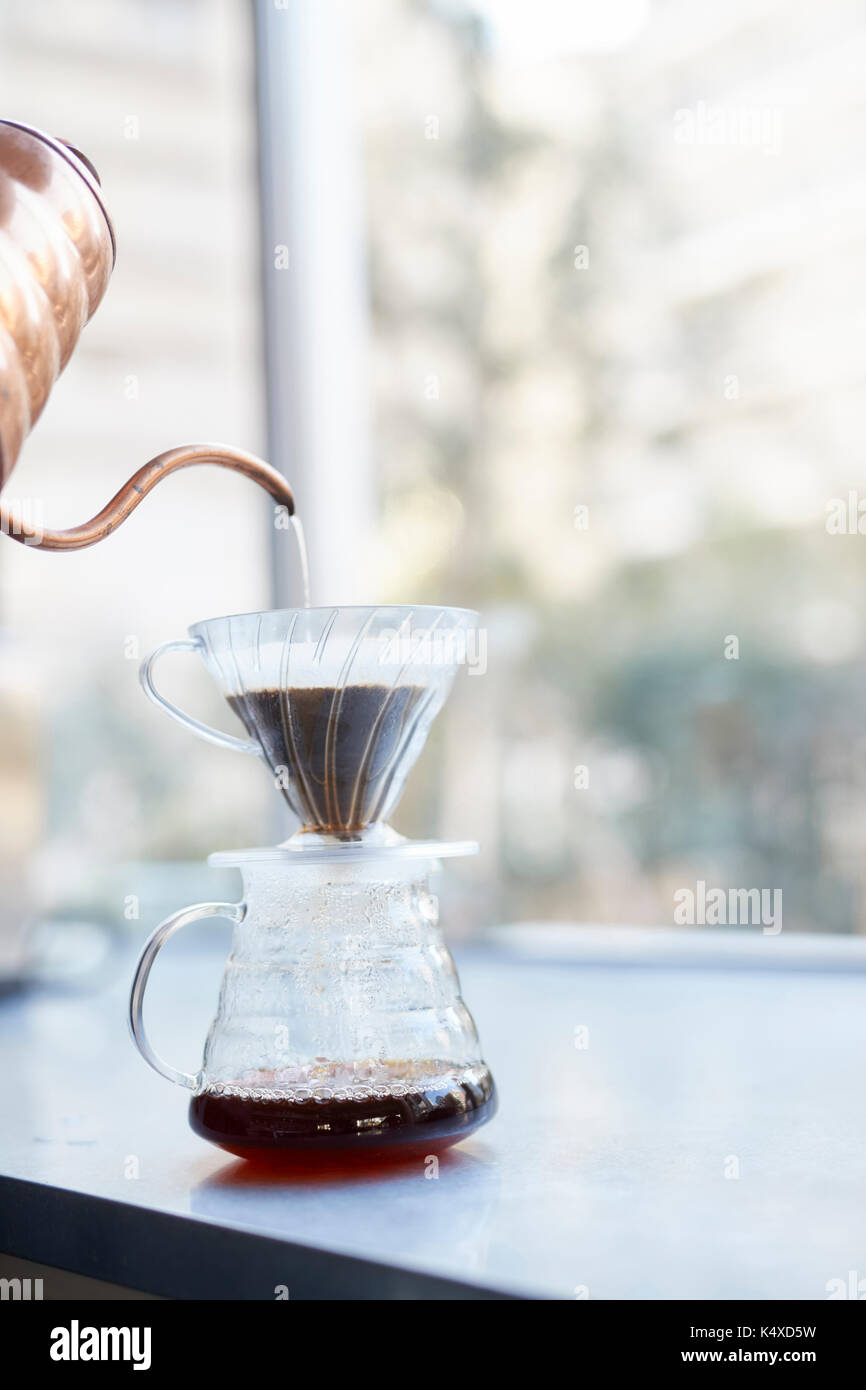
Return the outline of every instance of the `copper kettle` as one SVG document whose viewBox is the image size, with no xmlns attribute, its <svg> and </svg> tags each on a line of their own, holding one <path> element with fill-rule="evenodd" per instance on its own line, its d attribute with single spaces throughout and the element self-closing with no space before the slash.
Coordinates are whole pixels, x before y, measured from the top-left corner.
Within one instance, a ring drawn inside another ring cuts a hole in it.
<svg viewBox="0 0 866 1390">
<path fill-rule="evenodd" d="M 103 299 L 115 261 L 115 236 L 96 171 L 88 159 L 70 145 L 17 122 L 2 119 L 0 123 L 0 489 L 5 485 L 28 433 L 39 417 L 54 383 L 68 361 L 84 327 Z M 195 444 L 169 449 L 143 465 L 92 520 L 65 531 L 37 529 L 0 506 L 0 530 L 31 547 L 53 550 L 81 549 L 105 538 L 121 524 L 159 480 L 180 468 L 195 464 L 213 464 L 235 469 L 259 484 L 292 516 L 295 506 L 290 486 L 278 471 L 253 455 L 221 445 Z"/>
</svg>

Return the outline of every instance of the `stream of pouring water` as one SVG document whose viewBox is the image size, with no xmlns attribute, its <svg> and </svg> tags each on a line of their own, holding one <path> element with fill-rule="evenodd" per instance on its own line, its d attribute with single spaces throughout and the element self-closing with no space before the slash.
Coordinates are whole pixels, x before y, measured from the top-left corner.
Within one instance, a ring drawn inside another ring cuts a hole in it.
<svg viewBox="0 0 866 1390">
<path fill-rule="evenodd" d="M 311 607 L 308 555 L 302 522 L 295 512 L 290 519 L 292 530 L 294 534 L 297 547 L 301 574 L 304 608 Z"/>
</svg>

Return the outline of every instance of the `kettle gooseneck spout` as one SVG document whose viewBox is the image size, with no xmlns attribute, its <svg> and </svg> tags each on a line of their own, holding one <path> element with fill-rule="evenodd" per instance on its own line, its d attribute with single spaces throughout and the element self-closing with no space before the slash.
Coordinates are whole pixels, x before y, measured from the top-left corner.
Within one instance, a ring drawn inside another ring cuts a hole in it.
<svg viewBox="0 0 866 1390">
<path fill-rule="evenodd" d="M 232 447 L 213 444 L 190 444 L 169 449 L 151 459 L 132 475 L 100 512 L 86 523 L 63 530 L 52 530 L 33 525 L 18 517 L 9 509 L 0 504 L 0 531 L 31 548 L 59 551 L 84 549 L 108 537 L 129 517 L 148 493 L 163 479 L 183 468 L 196 465 L 212 465 L 230 468 L 260 485 L 291 517 L 295 510 L 293 493 L 286 479 L 271 465 L 253 455 Z"/>
</svg>

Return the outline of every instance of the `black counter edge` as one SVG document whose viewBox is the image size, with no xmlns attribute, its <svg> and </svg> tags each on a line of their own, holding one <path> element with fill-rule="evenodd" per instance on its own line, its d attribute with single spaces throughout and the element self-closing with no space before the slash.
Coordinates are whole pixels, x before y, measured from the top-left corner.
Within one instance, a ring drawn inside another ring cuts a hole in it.
<svg viewBox="0 0 866 1390">
<path fill-rule="evenodd" d="M 289 1300 L 485 1300 L 515 1300 L 517 1295 L 357 1257 L 315 1248 L 225 1226 L 22 1179 L 0 1176 L 0 1252 L 173 1300 L 275 1300 L 278 1287 L 287 1289 Z"/>
</svg>

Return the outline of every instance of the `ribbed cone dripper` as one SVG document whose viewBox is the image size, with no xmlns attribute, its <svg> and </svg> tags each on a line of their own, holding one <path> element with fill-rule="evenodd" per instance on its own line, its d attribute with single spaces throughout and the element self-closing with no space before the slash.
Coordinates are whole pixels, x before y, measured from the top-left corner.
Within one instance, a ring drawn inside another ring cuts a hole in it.
<svg viewBox="0 0 866 1390">
<path fill-rule="evenodd" d="M 284 797 L 301 822 L 305 834 L 365 840 L 390 817 L 434 719 L 451 687 L 457 665 L 466 660 L 466 637 L 477 616 L 467 610 L 416 607 L 287 609 L 215 619 L 195 625 L 190 631 L 227 700 L 261 750 Z"/>
</svg>

